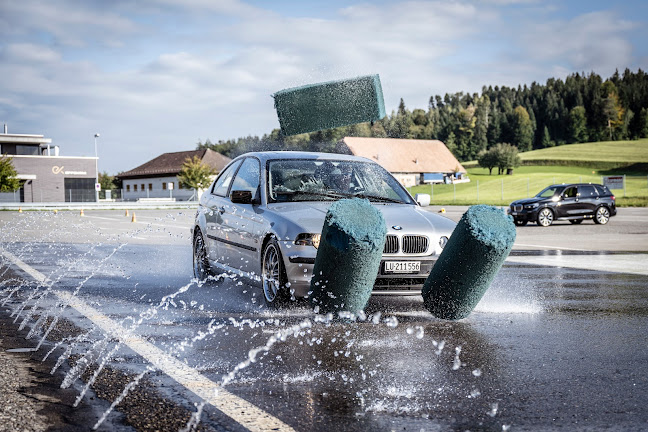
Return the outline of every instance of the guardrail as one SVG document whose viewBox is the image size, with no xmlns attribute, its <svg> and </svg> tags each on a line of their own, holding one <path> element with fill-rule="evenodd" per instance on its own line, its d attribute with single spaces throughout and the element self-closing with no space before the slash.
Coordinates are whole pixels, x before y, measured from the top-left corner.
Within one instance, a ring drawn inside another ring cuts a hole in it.
<svg viewBox="0 0 648 432">
<path fill-rule="evenodd" d="M 131 201 L 123 202 L 112 201 L 100 202 L 45 202 L 41 203 L 17 202 L 16 203 L 10 202 L 4 203 L 0 202 L 0 210 L 19 211 L 19 210 L 28 211 L 74 210 L 104 210 L 119 209 L 123 210 L 128 209 L 176 209 L 197 208 L 199 202 L 193 201 L 158 201 L 149 200 L 142 202 Z"/>
</svg>

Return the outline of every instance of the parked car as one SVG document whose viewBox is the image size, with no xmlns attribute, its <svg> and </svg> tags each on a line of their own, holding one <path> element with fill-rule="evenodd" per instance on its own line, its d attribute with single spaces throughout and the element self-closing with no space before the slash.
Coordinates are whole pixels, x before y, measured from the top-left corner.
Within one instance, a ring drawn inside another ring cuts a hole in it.
<svg viewBox="0 0 648 432">
<path fill-rule="evenodd" d="M 382 260 L 374 288 L 373 294 L 418 294 L 431 269 L 456 225 L 452 220 L 425 210 L 392 175 L 379 165 L 366 158 L 335 154 L 300 152 L 257 152 L 240 155 L 226 167 L 201 197 L 192 230 L 194 275 L 202 280 L 213 271 L 228 272 L 245 277 L 254 284 L 261 285 L 266 302 L 270 304 L 290 298 L 307 296 L 325 216 L 330 205 L 336 200 L 355 197 L 368 199 L 384 216 L 388 230 Z M 423 205 L 429 205 L 429 195 L 417 196 Z"/>
<path fill-rule="evenodd" d="M 513 218 L 516 225 L 523 226 L 530 222 L 535 222 L 539 225 L 545 227 L 551 225 L 556 219 L 565 219 L 574 224 L 579 224 L 586 219 L 592 219 L 597 224 L 606 224 L 612 216 L 616 215 L 615 197 L 606 186 L 598 184 L 561 184 L 550 186 L 544 189 L 534 197 L 515 201 L 511 203 L 508 212 Z"/>
</svg>

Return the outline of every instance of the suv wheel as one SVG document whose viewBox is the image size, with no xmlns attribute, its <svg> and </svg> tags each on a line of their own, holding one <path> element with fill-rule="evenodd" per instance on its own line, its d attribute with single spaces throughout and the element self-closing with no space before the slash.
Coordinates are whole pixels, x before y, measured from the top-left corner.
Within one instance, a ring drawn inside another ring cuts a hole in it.
<svg viewBox="0 0 648 432">
<path fill-rule="evenodd" d="M 537 218 L 537 224 L 544 227 L 550 226 L 553 222 L 554 218 L 554 215 L 552 210 L 548 208 L 544 208 L 539 211 Z"/>
<path fill-rule="evenodd" d="M 193 248 L 193 269 L 194 277 L 201 281 L 205 280 L 209 276 L 211 272 L 210 265 L 208 259 L 203 237 L 199 231 L 194 237 Z"/>
<path fill-rule="evenodd" d="M 610 213 L 606 206 L 602 206 L 597 209 L 595 214 L 594 221 L 597 224 L 605 224 L 609 221 L 610 215 Z"/>
<path fill-rule="evenodd" d="M 281 305 L 287 301 L 288 297 L 286 286 L 287 279 L 279 247 L 277 242 L 274 238 L 268 241 L 263 253 L 261 273 L 263 292 L 266 304 L 276 306 Z"/>
</svg>

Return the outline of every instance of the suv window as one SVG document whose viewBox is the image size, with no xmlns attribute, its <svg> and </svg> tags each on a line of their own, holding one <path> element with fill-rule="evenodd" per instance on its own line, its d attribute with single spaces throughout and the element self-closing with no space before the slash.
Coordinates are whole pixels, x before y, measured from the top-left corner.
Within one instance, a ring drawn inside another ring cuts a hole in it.
<svg viewBox="0 0 648 432">
<path fill-rule="evenodd" d="M 229 166 L 219 177 L 216 181 L 212 190 L 212 194 L 220 196 L 226 196 L 232 179 L 237 169 L 241 163 L 241 161 L 237 161 Z"/>
<path fill-rule="evenodd" d="M 577 195 L 577 188 L 575 187 L 569 187 L 564 191 L 563 196 L 566 198 L 575 198 Z"/>
<path fill-rule="evenodd" d="M 608 186 L 599 185 L 595 185 L 596 188 L 599 194 L 599 195 L 603 196 L 604 195 L 611 195 L 611 193 L 607 187 Z"/>
<path fill-rule="evenodd" d="M 243 190 L 252 192 L 253 199 L 257 199 L 256 194 L 260 184 L 260 162 L 255 158 L 250 157 L 245 159 L 237 173 L 232 186 L 232 190 Z"/>
<path fill-rule="evenodd" d="M 596 198 L 598 195 L 593 185 L 586 185 L 584 186 L 580 186 L 579 189 L 580 198 Z"/>
</svg>

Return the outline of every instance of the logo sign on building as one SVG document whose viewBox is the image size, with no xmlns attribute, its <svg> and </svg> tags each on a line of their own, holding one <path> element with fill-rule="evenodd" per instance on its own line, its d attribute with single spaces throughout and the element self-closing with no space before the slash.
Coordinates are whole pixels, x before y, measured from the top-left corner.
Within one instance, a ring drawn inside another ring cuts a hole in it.
<svg viewBox="0 0 648 432">
<path fill-rule="evenodd" d="M 603 176 L 604 185 L 608 187 L 610 189 L 623 189 L 624 187 L 624 176 L 605 176 L 604 178 Z"/>
<path fill-rule="evenodd" d="M 95 190 L 97 191 L 101 191 L 101 184 L 99 183 L 95 183 Z"/>
<path fill-rule="evenodd" d="M 169 190 L 173 190 L 174 188 L 174 184 L 173 182 L 169 182 L 168 184 L 168 188 Z"/>
</svg>

